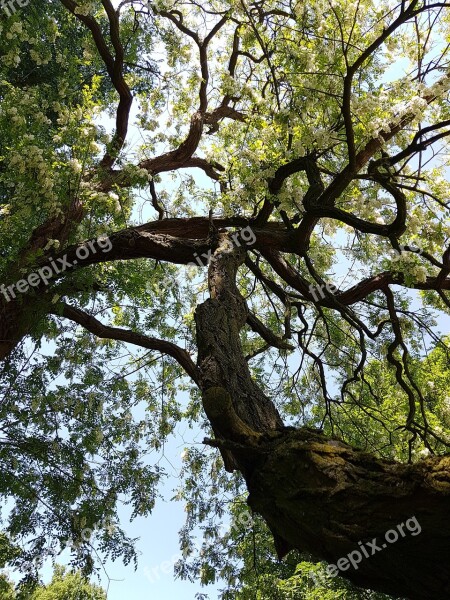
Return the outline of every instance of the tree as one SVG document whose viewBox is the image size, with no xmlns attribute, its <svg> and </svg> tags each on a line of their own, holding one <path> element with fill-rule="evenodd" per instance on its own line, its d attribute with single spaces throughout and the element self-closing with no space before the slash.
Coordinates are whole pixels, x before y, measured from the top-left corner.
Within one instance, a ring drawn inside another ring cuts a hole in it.
<svg viewBox="0 0 450 600">
<path fill-rule="evenodd" d="M 0 577 L 0 588 L 2 596 L 5 600 L 15 600 L 16 596 L 13 583 L 9 579 L 8 577 L 2 574 Z"/>
<path fill-rule="evenodd" d="M 450 469 L 448 455 L 448 340 L 436 330 L 435 320 L 449 314 L 450 260 L 447 181 L 449 120 L 448 4 L 431 0 L 405 2 L 258 0 L 124 2 L 116 7 L 108 0 L 34 2 L 27 7 L 3 10 L 0 17 L 0 236 L 0 358 L 2 362 L 2 496 L 17 501 L 5 527 L 10 561 L 19 566 L 69 540 L 79 566 L 91 570 L 93 532 L 103 553 L 133 559 L 133 545 L 117 525 L 117 499 L 126 498 L 137 515 L 151 511 L 161 470 L 142 461 L 145 452 L 159 449 L 181 418 L 202 423 L 210 452 L 187 452 L 186 487 L 179 495 L 190 499 L 182 543 L 189 554 L 189 530 L 214 507 L 221 510 L 220 490 L 249 491 L 248 504 L 270 526 L 279 558 L 296 549 L 333 564 L 342 576 L 365 588 L 415 599 L 444 597 L 448 591 Z M 214 477 L 208 501 L 196 483 L 203 467 Z M 191 401 L 186 408 L 176 397 L 178 388 L 190 389 Z M 131 143 L 129 128 L 135 116 L 142 142 Z M 107 114 L 114 115 L 115 129 L 109 136 Z M 136 410 L 137 403 L 148 408 L 143 419 Z M 384 538 L 394 529 L 398 540 Z"/>
<path fill-rule="evenodd" d="M 68 572 L 66 568 L 58 565 L 56 565 L 51 582 L 47 585 L 41 585 L 32 591 L 13 587 L 13 583 L 6 577 L 2 576 L 0 577 L 2 596 L 5 600 L 19 600 L 22 598 L 29 600 L 106 600 L 106 594 L 100 587 L 90 583 L 78 572 Z"/>
<path fill-rule="evenodd" d="M 106 593 L 98 586 L 91 584 L 78 572 L 67 572 L 64 567 L 56 566 L 51 582 L 47 586 L 43 586 L 39 588 L 33 593 L 32 600 L 106 600 Z"/>
</svg>

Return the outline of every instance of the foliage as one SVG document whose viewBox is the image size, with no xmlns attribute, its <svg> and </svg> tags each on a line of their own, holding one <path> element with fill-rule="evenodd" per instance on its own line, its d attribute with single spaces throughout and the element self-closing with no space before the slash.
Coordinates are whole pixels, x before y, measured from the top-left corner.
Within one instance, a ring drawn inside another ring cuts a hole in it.
<svg viewBox="0 0 450 600">
<path fill-rule="evenodd" d="M 31 600 L 106 600 L 106 593 L 99 587 L 90 583 L 82 577 L 81 573 L 73 572 L 68 572 L 62 567 L 57 566 L 54 573 L 51 581 L 47 586 L 43 586 L 39 588 L 34 592 Z"/>
<path fill-rule="evenodd" d="M 0 577 L 1 594 L 2 600 L 101 600 L 106 600 L 106 593 L 99 586 L 92 584 L 86 579 L 79 572 L 69 571 L 64 567 L 56 565 L 51 582 L 47 585 L 40 585 L 31 591 L 23 588 L 20 586 L 15 587 L 11 581 L 5 576 Z"/>
</svg>

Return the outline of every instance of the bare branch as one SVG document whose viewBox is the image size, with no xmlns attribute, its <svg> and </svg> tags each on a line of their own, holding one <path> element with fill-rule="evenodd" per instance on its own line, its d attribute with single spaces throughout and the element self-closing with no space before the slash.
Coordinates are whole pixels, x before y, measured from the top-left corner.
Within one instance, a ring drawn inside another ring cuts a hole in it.
<svg viewBox="0 0 450 600">
<path fill-rule="evenodd" d="M 120 40 L 118 15 L 109 0 L 102 0 L 110 25 L 110 36 L 116 55 L 112 55 L 104 38 L 99 24 L 92 16 L 76 13 L 77 3 L 72 0 L 61 0 L 62 4 L 91 31 L 92 36 L 100 55 L 105 65 L 112 84 L 119 95 L 119 102 L 116 114 L 116 131 L 110 147 L 110 152 L 107 152 L 100 163 L 101 167 L 108 169 L 113 164 L 125 141 L 128 129 L 128 123 L 133 97 L 123 75 L 124 51 Z"/>
</svg>

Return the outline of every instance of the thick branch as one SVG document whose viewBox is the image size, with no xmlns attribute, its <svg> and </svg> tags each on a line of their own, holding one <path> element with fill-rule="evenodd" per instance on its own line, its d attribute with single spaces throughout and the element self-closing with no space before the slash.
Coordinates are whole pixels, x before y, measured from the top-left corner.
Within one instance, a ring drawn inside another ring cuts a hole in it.
<svg viewBox="0 0 450 600">
<path fill-rule="evenodd" d="M 253 455 L 254 468 L 247 481 L 250 494 L 248 502 L 252 509 L 262 515 L 276 537 L 279 553 L 283 556 L 291 548 L 310 553 L 317 558 L 339 566 L 338 574 L 364 587 L 414 600 L 442 600 L 450 595 L 450 579 L 448 567 L 450 559 L 449 523 L 450 517 L 450 460 L 448 456 L 430 458 L 413 465 L 383 461 L 336 440 L 330 440 L 306 430 L 280 433 L 278 438 L 255 440 L 251 437 L 244 453 Z M 355 558 L 351 565 L 348 556 Z M 399 529 L 403 524 L 403 535 Z M 362 546 L 368 551 L 365 555 Z"/>
<path fill-rule="evenodd" d="M 84 15 L 76 12 L 77 3 L 72 0 L 61 0 L 63 5 L 90 30 L 98 51 L 105 65 L 112 84 L 119 95 L 119 102 L 116 114 L 116 131 L 111 144 L 111 152 L 106 153 L 100 164 L 104 168 L 110 168 L 121 149 L 125 141 L 128 129 L 129 115 L 133 98 L 130 90 L 124 78 L 123 73 L 124 52 L 120 39 L 118 15 L 109 0 L 102 0 L 110 25 L 110 36 L 116 55 L 112 55 L 103 36 L 101 28 L 97 21 L 91 15 Z"/>
<path fill-rule="evenodd" d="M 93 316 L 79 309 L 64 303 L 62 313 L 58 311 L 56 307 L 52 314 L 66 318 L 78 324 L 95 335 L 100 338 L 112 339 L 128 343 L 169 355 L 179 363 L 194 382 L 198 383 L 198 371 L 188 352 L 173 343 L 128 330 L 104 325 Z"/>
</svg>

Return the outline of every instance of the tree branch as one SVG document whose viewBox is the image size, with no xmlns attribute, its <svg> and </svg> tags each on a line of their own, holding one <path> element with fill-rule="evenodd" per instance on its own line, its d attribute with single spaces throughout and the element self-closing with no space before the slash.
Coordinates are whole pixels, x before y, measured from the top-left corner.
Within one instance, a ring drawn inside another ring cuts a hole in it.
<svg viewBox="0 0 450 600">
<path fill-rule="evenodd" d="M 150 350 L 154 350 L 168 355 L 175 359 L 191 378 L 198 384 L 198 371 L 188 352 L 173 343 L 148 336 L 128 330 L 104 325 L 93 316 L 77 308 L 71 306 L 62 302 L 63 309 L 61 314 L 57 309 L 58 305 L 49 313 L 57 316 L 61 316 L 78 324 L 99 338 L 108 339 L 112 339 L 136 345 Z"/>
<path fill-rule="evenodd" d="M 260 335 L 269 345 L 277 348 L 282 349 L 294 350 L 293 346 L 287 342 L 287 340 L 283 339 L 278 336 L 270 329 L 255 315 L 249 311 L 247 318 L 247 323 L 251 328 L 254 331 Z"/>
<path fill-rule="evenodd" d="M 61 0 L 63 5 L 90 30 L 99 53 L 105 65 L 112 84 L 119 95 L 119 102 L 116 114 L 116 131 L 110 146 L 111 150 L 105 154 L 100 164 L 102 168 L 108 169 L 112 166 L 125 141 L 128 129 L 128 121 L 133 97 L 123 75 L 124 50 L 120 40 L 118 16 L 109 0 L 101 0 L 109 20 L 111 41 L 116 53 L 115 58 L 111 53 L 103 36 L 101 28 L 97 21 L 91 15 L 85 15 L 75 12 L 79 5 L 73 0 Z"/>
</svg>

